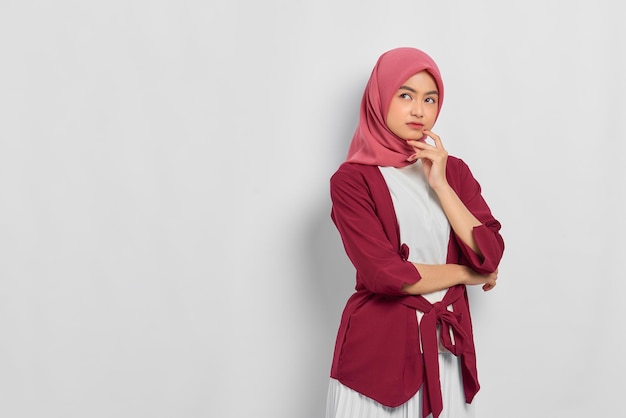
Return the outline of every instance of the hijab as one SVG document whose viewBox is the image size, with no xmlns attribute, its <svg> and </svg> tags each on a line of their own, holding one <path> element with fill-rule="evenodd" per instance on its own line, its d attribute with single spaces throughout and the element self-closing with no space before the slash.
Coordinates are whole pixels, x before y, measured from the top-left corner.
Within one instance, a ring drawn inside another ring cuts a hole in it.
<svg viewBox="0 0 626 418">
<path fill-rule="evenodd" d="M 438 67 L 431 57 L 419 49 L 404 47 L 390 50 L 381 55 L 374 67 L 364 92 L 361 104 L 359 122 L 350 145 L 346 162 L 358 163 L 368 165 L 403 167 L 409 165 L 407 158 L 415 152 L 412 147 L 396 135 L 387 127 L 386 120 L 387 112 L 392 98 L 404 82 L 417 73 L 426 70 L 434 79 L 438 89 L 438 113 L 443 101 L 443 85 Z"/>
</svg>

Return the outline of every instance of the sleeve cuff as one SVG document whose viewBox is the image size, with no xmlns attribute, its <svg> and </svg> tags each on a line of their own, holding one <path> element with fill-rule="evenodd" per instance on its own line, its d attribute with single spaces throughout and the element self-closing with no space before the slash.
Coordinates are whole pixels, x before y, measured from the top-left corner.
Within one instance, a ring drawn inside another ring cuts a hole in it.
<svg viewBox="0 0 626 418">
<path fill-rule="evenodd" d="M 466 244 L 457 238 L 463 254 L 469 263 L 469 266 L 479 274 L 489 274 L 496 270 L 503 253 L 504 246 L 503 241 L 498 232 L 495 232 L 484 225 L 480 225 L 473 228 L 473 234 L 482 256 L 477 254 Z"/>
</svg>

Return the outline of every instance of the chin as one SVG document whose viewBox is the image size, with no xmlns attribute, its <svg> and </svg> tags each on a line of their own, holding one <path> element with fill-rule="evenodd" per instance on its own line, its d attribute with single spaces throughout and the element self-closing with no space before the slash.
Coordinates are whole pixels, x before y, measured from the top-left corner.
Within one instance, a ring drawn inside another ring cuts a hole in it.
<svg viewBox="0 0 626 418">
<path fill-rule="evenodd" d="M 427 137 L 427 135 L 423 134 L 419 135 L 413 135 L 409 136 L 404 140 L 408 141 L 412 140 L 419 141 L 425 141 Z"/>
<path fill-rule="evenodd" d="M 427 135 L 422 132 L 411 130 L 412 131 L 404 132 L 394 132 L 396 136 L 405 141 L 411 141 L 413 140 L 418 141 L 422 141 L 426 139 Z"/>
</svg>

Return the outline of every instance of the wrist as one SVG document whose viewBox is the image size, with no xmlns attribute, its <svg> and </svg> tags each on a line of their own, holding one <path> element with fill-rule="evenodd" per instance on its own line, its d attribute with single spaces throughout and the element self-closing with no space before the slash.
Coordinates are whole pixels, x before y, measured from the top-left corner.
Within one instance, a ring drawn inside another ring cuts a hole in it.
<svg viewBox="0 0 626 418">
<path fill-rule="evenodd" d="M 437 195 L 443 194 L 447 194 L 451 192 L 455 192 L 453 190 L 447 181 L 447 179 L 443 179 L 440 183 L 436 184 L 433 186 L 431 186 L 434 191 L 435 191 Z"/>
<path fill-rule="evenodd" d="M 457 265 L 458 267 L 458 284 L 467 284 L 471 276 L 470 274 L 470 270 L 467 266 L 461 265 Z"/>
</svg>

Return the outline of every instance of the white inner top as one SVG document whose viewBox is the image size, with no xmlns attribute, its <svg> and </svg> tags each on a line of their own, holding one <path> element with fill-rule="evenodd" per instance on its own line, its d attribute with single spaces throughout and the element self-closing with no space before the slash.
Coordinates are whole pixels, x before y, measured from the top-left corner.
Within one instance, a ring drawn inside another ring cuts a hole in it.
<svg viewBox="0 0 626 418">
<path fill-rule="evenodd" d="M 399 226 L 401 242 L 406 244 L 409 248 L 409 261 L 424 264 L 445 264 L 450 234 L 450 226 L 436 194 L 430 187 L 423 171 L 421 161 L 402 168 L 386 167 L 379 167 L 386 182 L 391 195 Z M 429 302 L 434 303 L 442 300 L 448 289 L 444 289 L 423 295 Z M 423 314 L 417 310 L 418 321 L 422 319 Z"/>
</svg>

